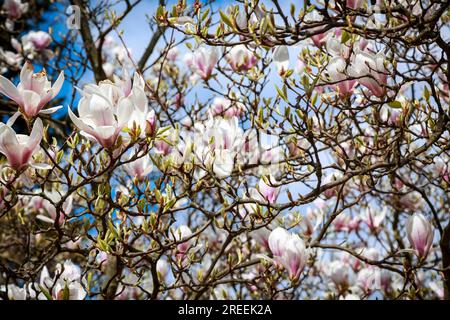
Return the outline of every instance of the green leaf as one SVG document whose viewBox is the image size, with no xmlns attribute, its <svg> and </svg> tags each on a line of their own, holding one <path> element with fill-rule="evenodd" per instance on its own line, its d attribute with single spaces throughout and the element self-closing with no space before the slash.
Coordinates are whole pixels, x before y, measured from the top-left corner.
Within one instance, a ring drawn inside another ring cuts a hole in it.
<svg viewBox="0 0 450 320">
<path fill-rule="evenodd" d="M 428 87 L 425 86 L 424 89 L 424 93 L 423 93 L 426 100 L 428 102 L 430 98 L 430 90 L 429 92 Z"/>
<path fill-rule="evenodd" d="M 343 30 L 341 38 L 341 43 L 346 43 L 349 39 L 350 41 L 351 35 L 349 33 L 344 30 Z"/>
<path fill-rule="evenodd" d="M 402 108 L 402 106 L 401 102 L 397 101 L 391 101 L 393 102 L 389 102 L 388 105 L 393 108 Z"/>
<path fill-rule="evenodd" d="M 229 27 L 234 28 L 233 22 L 230 19 L 222 10 L 219 10 L 220 15 L 223 22 L 229 26 Z"/>
<path fill-rule="evenodd" d="M 66 282 L 63 290 L 62 300 L 69 300 L 70 296 L 70 293 L 69 288 Z"/>
<path fill-rule="evenodd" d="M 275 86 L 276 90 L 279 96 L 286 102 L 287 102 L 287 98 L 283 91 L 276 85 Z"/>
<path fill-rule="evenodd" d="M 203 14 L 201 18 L 201 21 L 204 21 L 208 16 L 210 12 L 210 10 L 208 7 Z"/>
<path fill-rule="evenodd" d="M 39 287 L 41 291 L 45 296 L 48 300 L 53 300 L 52 296 L 50 294 L 43 286 L 39 285 Z"/>
</svg>

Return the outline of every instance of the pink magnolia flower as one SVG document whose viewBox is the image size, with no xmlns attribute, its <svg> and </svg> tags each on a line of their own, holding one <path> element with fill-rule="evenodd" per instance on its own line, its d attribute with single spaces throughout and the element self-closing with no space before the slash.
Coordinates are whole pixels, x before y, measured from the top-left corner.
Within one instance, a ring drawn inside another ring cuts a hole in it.
<svg viewBox="0 0 450 320">
<path fill-rule="evenodd" d="M 179 49 L 177 47 L 173 47 L 168 50 L 166 55 L 166 59 L 170 61 L 176 61 L 179 53 Z"/>
<path fill-rule="evenodd" d="M 155 150 L 156 153 L 161 154 L 165 156 L 169 154 L 170 153 L 172 149 L 170 145 L 166 142 L 162 140 L 158 140 L 154 142 Z"/>
<path fill-rule="evenodd" d="M 367 225 L 372 232 L 377 232 L 380 228 L 385 217 L 387 212 L 385 207 L 383 210 L 371 210 L 370 208 L 366 208 L 362 216 L 362 219 Z"/>
<path fill-rule="evenodd" d="M 64 82 L 64 74 L 62 71 L 53 85 L 48 81 L 45 69 L 38 73 L 34 73 L 32 64 L 30 62 L 26 62 L 23 67 L 20 74 L 20 82 L 17 87 L 13 85 L 13 83 L 4 77 L 0 75 L 0 93 L 1 93 L 17 103 L 19 106 L 21 111 L 28 117 L 34 117 L 40 113 L 45 114 L 52 114 L 63 106 L 61 106 L 50 108 L 43 110 L 46 104 L 58 94 Z"/>
<path fill-rule="evenodd" d="M 10 51 L 6 51 L 1 48 L 0 49 L 0 59 L 2 62 L 2 64 L 0 64 L 0 74 L 2 74 L 6 72 L 11 68 L 15 69 L 19 69 L 22 64 L 23 58 L 20 54 Z"/>
<path fill-rule="evenodd" d="M 258 60 L 254 52 L 250 50 L 244 45 L 238 45 L 232 47 L 230 51 L 225 55 L 225 58 L 231 67 L 235 71 L 245 71 L 249 70 L 254 66 L 255 66 Z"/>
<path fill-rule="evenodd" d="M 52 42 L 52 38 L 51 37 L 47 32 L 43 31 L 30 31 L 30 32 L 23 36 L 21 40 L 22 42 L 23 50 L 26 51 L 30 50 L 41 51 L 45 50 L 50 44 Z"/>
<path fill-rule="evenodd" d="M 380 97 L 384 95 L 386 89 L 382 86 L 387 84 L 387 71 L 384 65 L 385 57 L 383 53 L 379 52 L 376 54 L 366 51 L 362 51 L 357 48 L 354 55 L 352 57 L 352 62 L 348 69 L 349 75 L 354 78 L 362 85 L 369 89 L 374 96 Z"/>
<path fill-rule="evenodd" d="M 348 77 L 345 75 L 346 65 L 345 59 L 339 56 L 338 56 L 331 59 L 327 67 L 327 71 L 330 78 L 333 83 L 331 86 L 342 96 L 348 95 L 352 93 L 357 80 L 347 80 Z"/>
<path fill-rule="evenodd" d="M 235 105 L 228 99 L 220 97 L 216 97 L 213 101 L 212 105 L 211 106 L 211 112 L 213 116 L 222 115 L 226 118 L 239 117 L 242 113 L 242 106 L 239 104 Z"/>
<path fill-rule="evenodd" d="M 278 227 L 270 233 L 268 241 L 270 249 L 274 257 L 275 262 L 283 267 L 288 271 L 289 277 L 292 281 L 298 279 L 306 263 L 307 257 L 306 248 L 304 242 L 298 235 L 292 234 L 280 227 Z"/>
<path fill-rule="evenodd" d="M 408 218 L 406 226 L 408 239 L 412 248 L 414 249 L 416 253 L 419 258 L 426 258 L 431 248 L 433 243 L 434 231 L 433 227 L 422 214 L 416 213 Z"/>
<path fill-rule="evenodd" d="M 217 50 L 213 47 L 201 47 L 195 51 L 192 62 L 191 67 L 195 73 L 199 75 L 203 80 L 208 80 L 211 75 L 213 70 L 217 63 L 218 59 Z"/>
<path fill-rule="evenodd" d="M 55 274 L 53 278 L 49 274 L 47 267 L 44 267 L 41 272 L 39 286 L 36 284 L 34 288 L 42 287 L 46 289 L 55 300 L 61 300 L 66 297 L 69 300 L 84 300 L 86 293 L 81 283 L 81 272 L 80 268 L 69 260 L 66 260 L 63 265 L 60 262 L 56 267 Z M 41 292 L 39 292 L 37 298 L 40 300 L 45 300 L 48 298 Z"/>
<path fill-rule="evenodd" d="M 376 290 L 380 289 L 381 286 L 380 281 L 380 269 L 371 267 L 367 267 L 362 269 L 358 272 L 356 282 L 358 286 L 362 289 L 364 293 L 369 294 L 370 294 Z"/>
<path fill-rule="evenodd" d="M 359 216 L 354 216 L 348 223 L 348 228 L 349 232 L 354 231 L 358 231 L 361 220 Z"/>
<path fill-rule="evenodd" d="M 350 269 L 348 264 L 340 260 L 334 260 L 327 264 L 325 270 L 325 271 L 328 277 L 338 286 L 346 286 L 349 282 L 349 269 Z"/>
<path fill-rule="evenodd" d="M 70 109 L 68 110 L 69 116 L 75 125 L 79 129 L 83 135 L 100 143 L 105 148 L 111 148 L 115 143 L 119 134 L 128 121 L 128 117 L 132 111 L 132 104 L 127 100 L 122 100 L 117 109 L 114 108 L 111 102 L 104 97 L 96 94 L 85 94 L 79 103 L 78 108 L 79 118 Z"/>
<path fill-rule="evenodd" d="M 137 159 L 131 162 L 124 164 L 124 168 L 125 170 L 130 176 L 135 177 L 140 181 L 143 181 L 148 174 L 153 170 L 153 163 L 149 155 L 147 154 L 143 156 L 142 155 Z"/>
<path fill-rule="evenodd" d="M 174 236 L 174 240 L 178 242 L 179 242 L 186 238 L 191 237 L 192 233 L 191 229 L 187 226 L 186 225 L 182 225 L 175 231 Z M 185 254 L 191 246 L 192 242 L 192 239 L 180 243 L 177 245 L 177 249 L 179 253 Z"/>
<path fill-rule="evenodd" d="M 254 230 L 251 234 L 253 239 L 258 243 L 264 247 L 264 248 L 269 249 L 269 244 L 268 239 L 270 235 L 270 230 L 265 227 Z"/>
<path fill-rule="evenodd" d="M 9 19 L 16 20 L 21 18 L 22 14 L 26 13 L 28 10 L 28 3 L 24 3 L 23 4 L 21 0 L 5 0 L 3 4 L 2 9 L 6 11 Z"/>
<path fill-rule="evenodd" d="M 265 200 L 266 199 L 270 204 L 274 204 L 276 201 L 280 192 L 280 187 L 273 187 L 265 183 L 263 179 L 260 179 L 259 184 L 259 191 Z"/>
<path fill-rule="evenodd" d="M 42 200 L 42 208 L 40 208 L 41 214 L 37 215 L 37 218 L 45 222 L 51 223 L 55 222 L 58 216 L 57 210 L 55 206 L 57 203 L 61 201 L 62 196 L 56 189 L 51 191 L 45 191 L 45 196 L 51 200 L 51 203 L 49 200 L 41 198 Z M 73 204 L 73 196 L 70 194 L 62 204 L 62 212 L 59 212 L 59 219 L 57 220 L 58 224 L 62 225 L 64 223 L 66 216 L 70 214 L 72 210 Z"/>
<path fill-rule="evenodd" d="M 350 216 L 349 216 L 344 213 L 340 213 L 340 214 L 336 216 L 336 217 L 333 221 L 333 225 L 335 230 L 339 232 L 340 231 L 349 231 L 349 225 L 351 220 Z"/>
<path fill-rule="evenodd" d="M 69 116 L 75 125 L 81 132 L 85 136 L 100 143 L 105 148 L 109 148 L 114 145 L 120 133 L 124 127 L 128 126 L 129 129 L 139 126 L 141 130 L 141 134 L 145 136 L 145 131 L 147 127 L 147 120 L 150 120 L 151 113 L 148 109 L 148 102 L 144 90 L 144 80 L 136 73 L 132 84 L 127 72 L 124 70 L 124 78 L 120 79 L 116 78 L 114 84 L 110 81 L 102 81 L 97 85 L 87 85 L 82 94 L 83 95 L 79 102 L 78 107 L 79 117 L 76 117 L 73 112 L 69 109 Z"/>
<path fill-rule="evenodd" d="M 309 24 L 320 22 L 324 19 L 323 18 L 317 10 L 314 10 L 307 13 L 304 18 L 304 21 Z M 327 37 L 327 33 L 323 32 L 325 33 L 318 33 L 311 36 L 311 40 L 312 40 L 315 46 L 319 47 L 323 46 L 326 42 Z M 312 32 L 318 31 L 316 30 L 321 30 L 322 26 L 310 28 L 308 29 Z"/>
<path fill-rule="evenodd" d="M 316 231 L 323 221 L 324 216 L 324 212 L 322 207 L 320 208 L 316 208 L 312 209 L 311 207 L 308 207 L 305 215 L 300 222 L 300 226 L 304 235 L 307 237 L 311 237 L 314 232 Z"/>
<path fill-rule="evenodd" d="M 15 133 L 15 132 L 11 127 L 12 124 L 6 124 L 0 123 L 0 152 L 6 156 L 8 164 L 15 170 L 19 170 L 31 163 L 31 158 L 39 149 L 43 133 L 43 122 L 38 118 L 34 124 L 30 136 Z"/>
</svg>

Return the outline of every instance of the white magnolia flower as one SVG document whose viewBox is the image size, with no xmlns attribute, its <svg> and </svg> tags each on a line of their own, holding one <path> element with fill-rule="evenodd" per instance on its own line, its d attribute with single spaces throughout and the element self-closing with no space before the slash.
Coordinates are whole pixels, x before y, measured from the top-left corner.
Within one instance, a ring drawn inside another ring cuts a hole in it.
<svg viewBox="0 0 450 320">
<path fill-rule="evenodd" d="M 20 81 L 16 88 L 13 83 L 4 77 L 0 75 L 0 92 L 15 102 L 19 105 L 19 110 L 28 117 L 34 117 L 41 113 L 44 114 L 52 114 L 63 106 L 44 109 L 45 105 L 59 93 L 64 81 L 64 74 L 62 71 L 53 85 L 53 87 L 47 77 L 45 69 L 38 73 L 34 73 L 32 64 L 27 61 L 22 68 L 20 75 Z"/>
</svg>

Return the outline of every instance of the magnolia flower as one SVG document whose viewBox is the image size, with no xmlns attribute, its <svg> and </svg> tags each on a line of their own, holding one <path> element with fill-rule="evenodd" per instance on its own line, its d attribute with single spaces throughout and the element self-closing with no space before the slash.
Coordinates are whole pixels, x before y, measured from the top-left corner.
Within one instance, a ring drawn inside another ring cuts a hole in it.
<svg viewBox="0 0 450 320">
<path fill-rule="evenodd" d="M 3 4 L 2 9 L 6 11 L 9 19 L 16 20 L 21 18 L 22 14 L 26 13 L 28 9 L 28 3 L 24 3 L 23 4 L 21 0 L 5 0 Z"/>
<path fill-rule="evenodd" d="M 46 32 L 44 31 L 30 31 L 30 32 L 23 36 L 21 40 L 22 44 L 22 50 L 26 52 L 31 51 L 42 51 L 46 49 L 50 44 L 52 40 L 51 36 Z"/>
<path fill-rule="evenodd" d="M 158 140 L 154 142 L 155 151 L 156 153 L 161 154 L 165 156 L 169 154 L 171 154 L 170 153 L 172 149 L 170 145 L 166 142 L 162 140 Z"/>
<path fill-rule="evenodd" d="M 269 247 L 274 257 L 275 262 L 284 267 L 288 272 L 290 280 L 297 280 L 299 277 L 305 265 L 307 257 L 305 244 L 301 238 L 297 235 L 291 234 L 283 228 L 278 227 L 270 233 L 268 240 Z"/>
<path fill-rule="evenodd" d="M 170 61 L 176 61 L 179 53 L 179 49 L 177 47 L 173 47 L 168 50 L 166 55 L 166 59 Z"/>
<path fill-rule="evenodd" d="M 273 187 L 265 183 L 264 179 L 260 179 L 259 184 L 259 191 L 265 200 L 266 199 L 270 204 L 274 204 L 276 201 L 280 192 L 280 188 L 278 187 Z"/>
<path fill-rule="evenodd" d="M 232 47 L 230 51 L 225 55 L 225 58 L 231 67 L 235 71 L 246 71 L 250 69 L 257 64 L 257 58 L 254 52 L 250 50 L 244 45 L 238 45 Z"/>
<path fill-rule="evenodd" d="M 105 148 L 109 148 L 114 145 L 122 129 L 128 125 L 131 129 L 137 126 L 141 127 L 141 132 L 145 133 L 149 116 L 147 101 L 143 88 L 143 79 L 136 74 L 132 85 L 128 73 L 124 70 L 124 80 L 116 78 L 114 83 L 107 81 L 102 81 L 97 85 L 87 85 L 85 89 L 82 93 L 83 97 L 79 100 L 78 109 L 79 117 L 76 117 L 69 107 L 69 116 L 74 123 L 85 136 L 100 143 Z M 141 117 L 136 117 L 136 114 L 145 115 Z"/>
<path fill-rule="evenodd" d="M 231 173 L 233 169 L 234 165 L 234 152 L 230 150 L 222 149 L 215 149 L 214 151 L 213 164 L 213 171 L 218 178 L 224 178 L 228 177 Z"/>
<path fill-rule="evenodd" d="M 170 269 L 170 264 L 164 259 L 160 259 L 157 261 L 156 268 L 157 272 L 161 277 L 163 279 L 166 277 Z"/>
<path fill-rule="evenodd" d="M 192 62 L 191 69 L 199 76 L 204 80 L 208 80 L 211 75 L 214 68 L 217 63 L 218 59 L 217 50 L 213 47 L 201 47 L 195 51 Z"/>
<path fill-rule="evenodd" d="M 63 106 L 55 107 L 43 110 L 44 106 L 59 93 L 64 81 L 64 72 L 60 73 L 55 83 L 51 87 L 51 84 L 47 77 L 45 69 L 38 73 L 33 73 L 33 67 L 30 62 L 26 62 L 23 67 L 20 74 L 20 83 L 15 87 L 12 82 L 0 75 L 0 92 L 18 104 L 21 111 L 28 117 L 34 117 L 40 113 L 45 114 L 52 114 Z"/>
<path fill-rule="evenodd" d="M 12 124 L 11 122 L 6 124 L 0 123 L 0 152 L 6 156 L 9 166 L 16 170 L 19 170 L 31 163 L 31 158 L 39 149 L 43 133 L 43 124 L 41 120 L 37 119 L 34 124 L 30 135 L 16 134 L 14 130 L 11 128 Z"/>
<path fill-rule="evenodd" d="M 106 94 L 113 101 L 117 101 L 121 99 L 126 99 L 130 101 L 133 106 L 133 110 L 128 119 L 127 126 L 128 130 L 135 132 L 138 130 L 140 138 L 145 138 L 146 135 L 152 135 L 156 128 L 156 119 L 154 110 L 150 110 L 148 104 L 148 99 L 144 91 L 145 83 L 144 79 L 136 72 L 134 73 L 133 82 L 126 68 L 123 68 L 122 74 L 122 79 L 114 75 L 114 84 L 102 84 L 96 87 L 92 85 L 92 90 L 99 90 Z M 116 87 L 120 90 L 115 95 Z"/>
<path fill-rule="evenodd" d="M 369 294 L 376 290 L 380 289 L 381 288 L 380 277 L 380 270 L 377 268 L 371 267 L 367 267 L 362 269 L 358 272 L 356 282 L 358 286 L 358 287 L 362 289 L 364 293 Z"/>
<path fill-rule="evenodd" d="M 140 181 L 143 181 L 148 174 L 153 170 L 153 163 L 149 155 L 147 154 L 143 156 L 141 154 L 137 159 L 131 162 L 124 164 L 124 168 L 125 170 L 130 176 L 135 177 Z M 132 157 L 131 155 L 130 158 Z"/>
<path fill-rule="evenodd" d="M 280 46 L 276 47 L 273 53 L 273 60 L 275 64 L 277 71 L 279 75 L 284 75 L 289 68 L 289 54 L 288 47 L 286 46 Z"/>
<path fill-rule="evenodd" d="M 81 130 L 83 135 L 100 143 L 105 148 L 109 148 L 114 145 L 119 134 L 122 129 L 127 123 L 129 114 L 131 113 L 133 109 L 131 103 L 127 100 L 122 100 L 116 111 L 111 103 L 111 102 L 101 96 L 94 94 L 86 94 L 80 101 L 78 107 L 79 117 L 76 117 L 69 107 L 69 116 L 75 125 L 79 129 Z"/>
<path fill-rule="evenodd" d="M 324 213 L 323 209 L 319 208 L 317 209 L 313 209 L 309 207 L 310 208 L 307 208 L 306 216 L 302 217 L 301 221 L 300 222 L 300 226 L 304 235 L 307 237 L 311 237 L 313 233 L 314 233 L 321 224 L 323 221 Z"/>
<path fill-rule="evenodd" d="M 5 292 L 7 291 L 9 301 L 10 300 L 26 300 L 27 296 L 26 286 L 21 288 L 14 284 L 9 284 L 6 286 L 4 285 L 0 286 L 0 292 Z M 1 297 L 0 300 L 2 300 Z"/>
<path fill-rule="evenodd" d="M 191 246 L 192 242 L 192 238 L 191 240 L 187 240 L 182 242 L 181 241 L 186 238 L 191 237 L 192 233 L 191 229 L 187 226 L 186 225 L 182 225 L 173 233 L 174 241 L 179 242 L 181 242 L 177 246 L 178 253 L 179 252 L 183 254 L 186 253 Z"/>
<path fill-rule="evenodd" d="M 0 74 L 6 73 L 10 68 L 15 69 L 19 69 L 22 64 L 23 57 L 19 54 L 11 51 L 6 51 L 1 48 L 0 49 Z"/>
<path fill-rule="evenodd" d="M 316 10 L 314 10 L 309 12 L 305 15 L 304 20 L 307 24 L 311 24 L 319 22 L 321 22 L 323 19 L 322 15 Z M 311 39 L 316 46 L 319 47 L 326 43 L 327 34 L 325 32 L 323 33 L 318 33 L 311 36 Z M 322 29 L 323 27 L 319 26 L 319 27 L 308 28 L 311 32 L 315 32 L 316 33 L 317 31 Z"/>
<path fill-rule="evenodd" d="M 350 216 L 344 213 L 339 213 L 341 214 L 337 215 L 333 221 L 333 225 L 335 230 L 338 231 L 349 231 L 349 224 L 351 220 Z"/>
<path fill-rule="evenodd" d="M 359 296 L 355 294 L 348 294 L 346 295 L 344 296 L 346 297 L 343 297 L 341 295 L 340 300 L 361 300 Z"/>
<path fill-rule="evenodd" d="M 348 264 L 340 260 L 333 260 L 327 265 L 325 270 L 328 277 L 338 286 L 344 286 L 348 284 L 349 280 L 349 268 Z"/>
<path fill-rule="evenodd" d="M 338 91 L 341 96 L 344 96 L 352 93 L 354 87 L 356 83 L 356 80 L 347 80 L 348 77 L 345 75 L 346 65 L 345 59 L 339 56 L 331 59 L 326 69 L 330 79 L 334 84 L 330 85 L 337 91 Z"/>
<path fill-rule="evenodd" d="M 255 230 L 251 233 L 252 237 L 254 240 L 265 248 L 269 249 L 269 246 L 268 239 L 271 233 L 271 231 L 265 227 L 263 227 Z"/>
<path fill-rule="evenodd" d="M 213 116 L 221 115 L 227 118 L 237 117 L 241 115 L 242 113 L 243 108 L 242 104 L 238 103 L 239 104 L 232 104 L 232 102 L 228 99 L 220 97 L 215 97 L 211 106 L 211 112 Z"/>
<path fill-rule="evenodd" d="M 419 258 L 426 258 L 433 244 L 434 230 L 433 226 L 429 223 L 423 215 L 419 213 L 416 213 L 408 218 L 406 226 L 408 239 L 411 246 L 415 251 Z"/>
<path fill-rule="evenodd" d="M 380 97 L 384 94 L 385 90 L 382 86 L 387 84 L 387 71 L 384 65 L 385 56 L 381 51 L 376 54 L 360 50 L 355 48 L 355 53 L 352 57 L 352 63 L 347 69 L 350 76 L 357 79 L 360 84 L 368 88 L 375 96 Z"/>
<path fill-rule="evenodd" d="M 199 163 L 213 170 L 214 174 L 220 178 L 226 178 L 231 174 L 234 167 L 235 159 L 237 153 L 241 152 L 243 131 L 239 126 L 237 117 L 226 119 L 219 117 L 211 118 L 202 123 L 195 123 L 194 127 L 195 129 L 193 140 L 195 144 L 193 150 Z M 206 173 L 200 168 L 201 174 L 197 177 L 200 178 Z"/>
<path fill-rule="evenodd" d="M 57 220 L 58 224 L 62 225 L 64 222 L 66 217 L 71 213 L 73 205 L 73 196 L 71 195 L 66 198 L 62 205 L 62 209 L 59 213 L 59 219 L 57 209 L 55 206 L 62 200 L 62 195 L 56 190 L 51 191 L 44 191 L 45 196 L 51 200 L 51 201 L 42 198 L 42 208 L 39 209 L 39 211 L 47 215 L 41 214 L 37 215 L 37 218 L 45 222 L 53 223 Z"/>
<path fill-rule="evenodd" d="M 81 280 L 81 272 L 79 268 L 69 260 L 66 260 L 63 265 L 59 264 L 57 265 L 54 277 L 51 278 L 47 268 L 45 266 L 41 273 L 39 286 L 44 289 L 56 300 L 61 300 L 65 299 L 70 300 L 84 300 L 86 293 L 80 282 Z M 39 301 L 40 300 L 48 299 L 41 291 L 38 296 Z"/>
<path fill-rule="evenodd" d="M 383 221 L 385 217 L 387 212 L 386 208 L 383 208 L 383 210 L 371 210 L 370 208 L 366 208 L 366 209 L 362 215 L 362 219 L 367 225 L 372 232 L 376 232 L 380 228 Z"/>
<path fill-rule="evenodd" d="M 387 122 L 388 125 L 393 125 L 397 124 L 399 120 L 401 115 L 401 111 L 397 111 L 397 110 L 392 108 L 385 104 L 380 108 L 380 118 L 383 122 Z"/>
</svg>

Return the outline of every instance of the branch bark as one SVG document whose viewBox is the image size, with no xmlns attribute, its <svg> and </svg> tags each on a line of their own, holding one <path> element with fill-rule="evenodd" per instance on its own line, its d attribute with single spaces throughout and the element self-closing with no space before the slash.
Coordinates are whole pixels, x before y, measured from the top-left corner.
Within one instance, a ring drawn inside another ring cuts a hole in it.
<svg viewBox="0 0 450 320">
<path fill-rule="evenodd" d="M 80 31 L 87 55 L 87 57 L 91 65 L 94 75 L 96 81 L 98 82 L 107 78 L 105 73 L 100 62 L 99 55 L 92 36 L 89 25 L 89 15 L 87 10 L 88 6 L 86 2 L 82 0 L 71 0 L 72 5 L 77 5 L 80 9 L 81 14 L 80 25 Z"/>
</svg>

